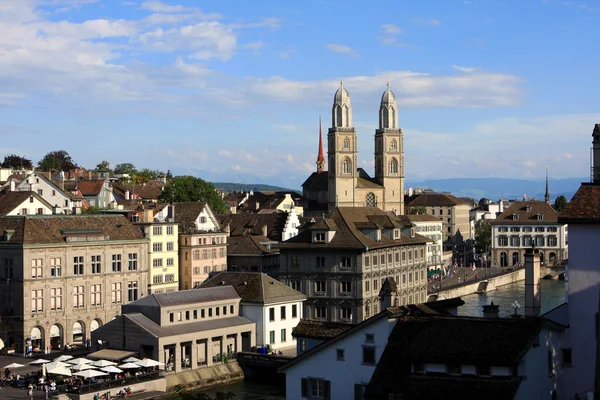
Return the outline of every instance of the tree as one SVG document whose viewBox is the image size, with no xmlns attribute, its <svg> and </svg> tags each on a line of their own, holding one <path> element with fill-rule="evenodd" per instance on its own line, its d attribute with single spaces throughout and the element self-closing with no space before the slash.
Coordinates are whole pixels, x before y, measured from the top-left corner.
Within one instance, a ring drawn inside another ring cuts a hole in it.
<svg viewBox="0 0 600 400">
<path fill-rule="evenodd" d="M 101 162 L 96 166 L 95 171 L 101 171 L 99 170 L 107 171 L 111 171 L 109 162 L 104 160 L 104 161 Z"/>
<path fill-rule="evenodd" d="M 179 176 L 172 179 L 172 181 L 166 185 L 159 199 L 165 202 L 195 202 L 200 201 L 207 202 L 211 208 L 215 213 L 227 213 L 227 207 L 224 201 L 216 191 L 213 185 L 200 178 L 189 176 Z"/>
<path fill-rule="evenodd" d="M 564 195 L 560 195 L 556 197 L 554 205 L 554 209 L 559 212 L 561 212 L 565 210 L 568 204 L 568 202 L 565 196 Z"/>
<path fill-rule="evenodd" d="M 155 180 L 157 179 L 164 174 L 162 171 L 158 170 L 151 170 L 147 168 L 145 168 L 141 170 L 136 172 L 136 176 L 138 177 L 138 181 L 141 177 L 143 182 L 151 180 Z"/>
<path fill-rule="evenodd" d="M 487 221 L 482 219 L 476 222 L 475 227 L 475 248 L 478 254 L 487 254 L 489 249 L 491 246 L 491 225 Z"/>
<path fill-rule="evenodd" d="M 134 165 L 130 163 L 123 163 L 121 164 L 117 164 L 114 169 L 114 173 L 117 174 L 131 174 L 137 171 Z"/>
<path fill-rule="evenodd" d="M 53 151 L 46 154 L 38 163 L 38 168 L 45 171 L 53 170 L 60 171 L 68 171 L 77 168 L 77 165 L 73 161 L 71 157 L 67 152 L 63 150 Z"/>
<path fill-rule="evenodd" d="M 424 215 L 428 212 L 427 211 L 425 206 L 414 206 L 416 207 L 411 207 L 409 211 L 410 215 Z"/>
<path fill-rule="evenodd" d="M 14 154 L 6 155 L 1 165 L 2 168 L 23 169 L 32 170 L 33 166 L 32 162 L 24 157 L 18 156 Z"/>
</svg>

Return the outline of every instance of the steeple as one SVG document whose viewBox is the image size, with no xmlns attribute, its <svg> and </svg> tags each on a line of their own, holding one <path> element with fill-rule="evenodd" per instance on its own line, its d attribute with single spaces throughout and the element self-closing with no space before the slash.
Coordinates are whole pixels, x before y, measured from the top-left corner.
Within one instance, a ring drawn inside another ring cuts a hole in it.
<svg viewBox="0 0 600 400">
<path fill-rule="evenodd" d="M 397 118 L 397 104 L 396 99 L 394 94 L 390 88 L 390 83 L 388 80 L 387 84 L 387 88 L 383 94 L 381 100 L 380 108 L 379 113 L 379 129 L 397 129 L 398 125 Z"/>
<path fill-rule="evenodd" d="M 546 184 L 545 199 L 546 203 L 550 204 L 550 195 L 549 190 L 548 173 L 548 166 L 546 166 Z"/>
<path fill-rule="evenodd" d="M 322 136 L 322 131 L 321 116 L 319 113 L 319 144 L 317 162 L 316 161 L 317 167 L 317 173 L 320 173 L 325 171 L 325 160 L 323 151 Z"/>
<path fill-rule="evenodd" d="M 340 82 L 340 88 L 336 92 L 334 96 L 334 101 L 332 111 L 332 127 L 341 127 L 348 128 L 352 127 L 352 108 L 349 94 L 345 87 L 342 79 Z"/>
</svg>

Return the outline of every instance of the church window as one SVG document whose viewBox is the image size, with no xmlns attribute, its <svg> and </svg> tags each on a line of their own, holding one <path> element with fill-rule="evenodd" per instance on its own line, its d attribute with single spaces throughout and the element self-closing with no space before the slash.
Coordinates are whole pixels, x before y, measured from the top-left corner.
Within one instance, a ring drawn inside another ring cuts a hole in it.
<svg viewBox="0 0 600 400">
<path fill-rule="evenodd" d="M 396 158 L 392 158 L 389 165 L 389 174 L 397 174 L 398 172 L 398 162 Z"/>
<path fill-rule="evenodd" d="M 365 200 L 366 207 L 377 207 L 377 202 L 374 193 L 371 192 L 366 195 L 366 202 Z"/>
<path fill-rule="evenodd" d="M 352 163 L 349 158 L 346 158 L 343 163 L 343 166 L 342 170 L 344 174 L 350 174 L 352 170 Z"/>
<path fill-rule="evenodd" d="M 349 110 L 347 106 L 344 106 L 345 118 L 345 122 L 344 126 L 348 127 L 350 126 L 349 115 Z"/>
<path fill-rule="evenodd" d="M 390 144 L 390 150 L 392 151 L 396 151 L 397 149 L 397 141 L 394 139 L 393 138 Z"/>
<path fill-rule="evenodd" d="M 391 123 L 390 128 L 396 128 L 396 115 L 395 110 L 392 106 L 390 109 L 391 119 Z"/>
<path fill-rule="evenodd" d="M 337 106 L 336 109 L 336 126 L 339 127 L 343 126 L 342 123 L 342 110 L 341 106 Z"/>
<path fill-rule="evenodd" d="M 383 108 L 382 110 L 383 116 L 383 128 L 389 128 L 389 111 L 387 108 Z"/>
<path fill-rule="evenodd" d="M 350 147 L 350 142 L 348 138 L 344 138 L 343 145 L 343 149 L 348 150 Z"/>
</svg>

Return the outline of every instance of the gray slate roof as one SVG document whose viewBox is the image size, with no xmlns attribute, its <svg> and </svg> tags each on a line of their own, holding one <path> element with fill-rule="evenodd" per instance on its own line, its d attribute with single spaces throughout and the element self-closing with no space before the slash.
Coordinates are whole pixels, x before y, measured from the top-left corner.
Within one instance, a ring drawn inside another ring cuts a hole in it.
<svg viewBox="0 0 600 400">
<path fill-rule="evenodd" d="M 174 292 L 162 293 L 156 293 L 148 295 L 133 302 L 128 305 L 138 306 L 155 307 L 165 307 L 215 301 L 241 298 L 232 286 L 221 286 L 217 287 L 198 288 Z"/>
<path fill-rule="evenodd" d="M 307 299 L 305 295 L 293 289 L 273 278 L 263 273 L 257 272 L 222 272 L 202 284 L 200 288 L 214 288 L 233 287 L 237 292 L 241 298 L 241 303 L 248 303 L 269 304 L 292 301 L 299 301 Z"/>
<path fill-rule="evenodd" d="M 160 326 L 147 317 L 140 313 L 132 313 L 130 314 L 124 314 L 124 317 L 137 325 L 155 337 L 165 337 L 205 331 L 250 324 L 254 324 L 254 322 L 243 316 L 234 316 L 226 318 L 217 318 L 210 320 L 165 326 Z"/>
</svg>

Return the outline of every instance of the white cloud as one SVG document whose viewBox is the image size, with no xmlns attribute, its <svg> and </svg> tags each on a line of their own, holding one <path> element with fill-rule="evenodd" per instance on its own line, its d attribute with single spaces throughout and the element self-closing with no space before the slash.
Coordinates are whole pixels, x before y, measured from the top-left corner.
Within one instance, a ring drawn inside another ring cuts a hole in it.
<svg viewBox="0 0 600 400">
<path fill-rule="evenodd" d="M 476 68 L 472 67 L 467 67 L 455 65 L 451 65 L 452 68 L 459 71 L 467 73 L 470 73 L 476 70 Z"/>
<path fill-rule="evenodd" d="M 403 33 L 402 29 L 398 25 L 392 24 L 385 24 L 381 25 L 381 31 L 386 34 L 393 34 L 395 35 Z"/>
<path fill-rule="evenodd" d="M 240 171 L 243 169 L 239 166 L 241 165 L 236 164 L 236 165 L 231 166 L 231 170 L 234 171 Z"/>
<path fill-rule="evenodd" d="M 261 49 L 265 45 L 264 42 L 258 41 L 254 42 L 253 42 L 245 44 L 242 46 L 245 48 L 257 51 Z"/>
<path fill-rule="evenodd" d="M 413 18 L 413 22 L 414 20 L 417 24 L 425 26 L 437 26 L 441 25 L 441 23 L 438 19 L 434 18 L 430 19 L 426 19 L 417 17 L 418 18 Z"/>
<path fill-rule="evenodd" d="M 350 54 L 356 54 L 356 51 L 352 48 L 346 45 L 340 44 L 326 44 L 325 47 L 332 51 L 339 53 Z"/>
<path fill-rule="evenodd" d="M 218 150 L 218 155 L 222 156 L 229 157 L 233 156 L 233 153 L 231 151 L 227 150 L 220 150 L 219 152 Z"/>
<path fill-rule="evenodd" d="M 153 0 L 151 1 L 147 1 L 141 4 L 140 8 L 143 9 L 158 13 L 176 13 L 183 12 L 189 10 L 188 8 L 180 5 L 169 5 L 157 0 Z"/>
</svg>

